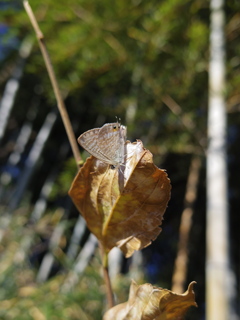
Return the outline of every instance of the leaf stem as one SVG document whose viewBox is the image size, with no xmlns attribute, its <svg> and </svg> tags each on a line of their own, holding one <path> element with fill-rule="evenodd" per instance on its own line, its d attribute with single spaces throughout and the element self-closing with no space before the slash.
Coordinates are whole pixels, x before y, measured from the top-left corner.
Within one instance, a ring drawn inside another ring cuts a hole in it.
<svg viewBox="0 0 240 320">
<path fill-rule="evenodd" d="M 25 9 L 28 15 L 36 34 L 38 40 L 39 46 L 43 56 L 44 60 L 48 73 L 54 92 L 56 98 L 59 111 L 69 140 L 75 160 L 78 167 L 80 167 L 82 161 L 78 146 L 76 140 L 72 127 L 65 105 L 60 92 L 59 88 L 53 68 L 49 55 L 44 42 L 44 36 L 40 29 L 36 19 L 30 5 L 27 0 L 24 0 L 23 3 Z"/>
</svg>

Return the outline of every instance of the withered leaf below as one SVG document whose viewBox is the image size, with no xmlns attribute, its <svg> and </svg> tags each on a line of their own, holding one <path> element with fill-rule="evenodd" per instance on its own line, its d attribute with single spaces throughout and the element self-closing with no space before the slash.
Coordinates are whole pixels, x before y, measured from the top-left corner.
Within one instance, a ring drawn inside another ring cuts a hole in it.
<svg viewBox="0 0 240 320">
<path fill-rule="evenodd" d="M 142 142 L 139 140 L 134 143 L 126 142 L 126 149 L 127 159 L 125 165 L 115 169 L 91 156 L 80 170 L 73 182 L 69 194 L 78 209 L 85 219 L 88 227 L 93 234 L 98 238 L 106 252 L 117 246 L 122 250 L 126 257 L 130 257 L 135 250 L 139 250 L 149 245 L 160 234 L 163 216 L 170 198 L 170 193 L 171 187 L 170 182 L 165 171 L 158 168 L 152 163 L 152 154 L 142 146 Z"/>
<path fill-rule="evenodd" d="M 187 291 L 183 294 L 177 294 L 169 290 L 155 287 L 148 283 L 141 285 L 137 285 L 133 280 L 132 282 L 129 294 L 129 298 L 127 302 L 117 305 L 106 312 L 102 320 L 182 320 L 190 306 L 197 306 L 195 299 L 195 294 L 193 290 L 194 281 L 190 283 Z"/>
</svg>

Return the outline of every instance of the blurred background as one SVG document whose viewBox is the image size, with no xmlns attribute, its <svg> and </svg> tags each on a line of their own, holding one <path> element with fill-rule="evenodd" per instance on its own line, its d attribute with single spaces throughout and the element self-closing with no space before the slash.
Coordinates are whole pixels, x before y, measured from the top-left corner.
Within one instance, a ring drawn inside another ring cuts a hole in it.
<svg viewBox="0 0 240 320">
<path fill-rule="evenodd" d="M 76 137 L 85 131 L 115 120 L 116 115 L 127 128 L 129 140 L 141 139 L 146 147 L 152 152 L 155 164 L 162 169 L 166 169 L 172 184 L 172 196 L 165 214 L 160 236 L 147 248 L 136 254 L 130 259 L 124 259 L 118 251 L 112 254 L 110 269 L 117 302 L 127 301 L 131 277 L 139 283 L 150 282 L 157 286 L 171 289 L 179 240 L 179 230 L 182 214 L 187 205 L 191 211 L 191 223 L 188 230 L 187 249 L 187 264 L 185 268 L 184 291 L 190 281 L 196 280 L 195 292 L 198 308 L 191 308 L 186 319 L 205 319 L 206 191 L 206 166 L 210 13 L 209 2 L 205 0 L 117 1 L 78 0 L 59 1 L 47 0 L 42 2 L 30 1 L 43 34 Z M 77 172 L 76 164 L 58 111 L 52 88 L 33 29 L 21 1 L 10 1 L 0 2 L 0 225 L 0 318 L 4 320 L 15 319 L 23 320 L 66 319 L 97 320 L 102 318 L 106 301 L 99 254 L 95 239 L 89 232 L 67 193 Z M 240 295 L 239 291 L 240 269 L 240 219 L 239 215 L 240 197 L 239 143 L 240 135 L 240 40 L 240 1 L 234 0 L 226 3 L 224 10 L 226 21 L 225 29 L 227 82 L 225 87 L 227 120 L 227 150 L 230 245 L 229 255 L 234 276 L 235 299 L 236 309 L 239 315 Z M 186 200 L 190 176 L 193 180 L 191 201 Z M 84 160 L 89 155 L 81 149 Z"/>
</svg>

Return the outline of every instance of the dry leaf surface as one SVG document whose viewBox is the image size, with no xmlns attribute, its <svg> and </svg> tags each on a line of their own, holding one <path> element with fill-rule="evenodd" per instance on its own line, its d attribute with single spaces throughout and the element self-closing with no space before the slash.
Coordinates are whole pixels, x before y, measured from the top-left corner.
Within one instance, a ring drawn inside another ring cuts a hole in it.
<svg viewBox="0 0 240 320">
<path fill-rule="evenodd" d="M 142 142 L 138 140 L 135 144 L 127 141 L 126 146 L 127 161 L 125 165 L 118 168 L 113 168 L 91 156 L 86 162 L 77 175 L 70 189 L 69 194 L 78 209 L 85 219 L 90 230 L 99 240 L 107 252 L 115 246 L 117 246 L 122 250 L 126 257 L 130 257 L 135 250 L 139 250 L 149 245 L 160 234 L 163 216 L 170 198 L 170 193 L 171 187 L 170 182 L 165 171 L 158 168 L 153 164 L 151 153 L 143 147 Z"/>
<path fill-rule="evenodd" d="M 190 283 L 187 291 L 183 294 L 177 294 L 169 290 L 155 287 L 150 284 L 138 285 L 133 280 L 130 289 L 129 300 L 112 308 L 105 313 L 103 320 L 179 320 L 183 319 L 185 314 L 190 306 L 197 306 L 195 299 L 195 295 L 193 289 L 193 285 L 197 282 L 192 282 Z"/>
</svg>

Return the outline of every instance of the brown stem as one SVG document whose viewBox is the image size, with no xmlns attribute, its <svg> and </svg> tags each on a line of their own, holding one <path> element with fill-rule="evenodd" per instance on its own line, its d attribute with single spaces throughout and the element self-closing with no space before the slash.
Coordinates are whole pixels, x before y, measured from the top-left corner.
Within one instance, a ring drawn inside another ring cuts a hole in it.
<svg viewBox="0 0 240 320">
<path fill-rule="evenodd" d="M 77 143 L 68 114 L 60 92 L 56 78 L 51 61 L 44 42 L 44 36 L 40 29 L 36 19 L 32 10 L 27 0 L 25 0 L 23 3 L 26 11 L 28 15 L 36 34 L 38 40 L 39 46 L 43 56 L 45 63 L 50 79 L 55 95 L 57 102 L 58 108 L 67 134 L 77 166 L 81 165 L 82 161 Z"/>
<path fill-rule="evenodd" d="M 108 308 L 109 309 L 113 307 L 114 306 L 114 302 L 113 293 L 110 280 L 108 268 L 108 255 L 104 250 L 103 246 L 99 243 L 102 258 L 103 274 L 103 275 L 106 287 L 107 294 Z"/>
<path fill-rule="evenodd" d="M 185 196 L 185 205 L 184 209 L 182 213 L 179 231 L 179 239 L 177 256 L 175 260 L 174 271 L 172 279 L 172 288 L 171 290 L 177 293 L 184 293 L 184 286 L 186 279 L 187 272 L 188 252 L 188 246 L 189 234 L 192 226 L 193 206 L 196 198 L 197 192 L 197 187 L 199 179 L 199 174 L 201 166 L 201 160 L 199 156 L 193 156 L 191 163 L 187 184 Z"/>
</svg>

